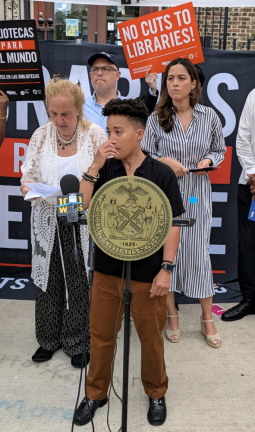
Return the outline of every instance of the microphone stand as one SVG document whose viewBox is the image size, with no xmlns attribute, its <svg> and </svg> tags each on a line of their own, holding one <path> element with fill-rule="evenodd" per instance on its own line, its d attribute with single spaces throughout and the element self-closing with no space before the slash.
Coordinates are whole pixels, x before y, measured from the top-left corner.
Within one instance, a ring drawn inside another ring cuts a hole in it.
<svg viewBox="0 0 255 432">
<path fill-rule="evenodd" d="M 77 236 L 76 227 L 76 223 L 71 223 L 72 230 L 72 234 L 73 248 L 74 258 L 79 272 L 79 256 L 77 242 Z"/>
<path fill-rule="evenodd" d="M 130 306 L 132 299 L 132 291 L 130 290 L 131 272 L 131 263 L 129 260 L 126 264 L 126 289 L 124 292 L 124 302 L 125 306 L 124 309 L 125 313 L 124 318 L 124 338 L 123 371 L 123 378 L 122 401 L 122 425 L 121 432 L 127 432 L 127 420 L 128 398 L 128 389 L 129 367 L 129 361 L 130 339 Z"/>
<path fill-rule="evenodd" d="M 88 259 L 89 277 L 89 283 L 90 289 L 92 286 L 93 278 L 95 262 L 95 244 L 90 234 L 89 236 L 89 255 Z"/>
</svg>

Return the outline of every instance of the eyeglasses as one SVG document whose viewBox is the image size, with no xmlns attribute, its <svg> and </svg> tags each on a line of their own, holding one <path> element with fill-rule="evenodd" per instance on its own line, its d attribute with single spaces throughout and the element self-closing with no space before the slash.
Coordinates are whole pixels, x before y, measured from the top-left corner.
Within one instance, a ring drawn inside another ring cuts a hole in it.
<svg viewBox="0 0 255 432">
<path fill-rule="evenodd" d="M 110 70 L 117 71 L 117 69 L 112 68 L 114 67 L 107 66 L 104 66 L 100 67 L 92 67 L 90 70 L 92 74 L 97 74 L 100 69 L 103 75 L 108 74 L 112 71 Z"/>
</svg>

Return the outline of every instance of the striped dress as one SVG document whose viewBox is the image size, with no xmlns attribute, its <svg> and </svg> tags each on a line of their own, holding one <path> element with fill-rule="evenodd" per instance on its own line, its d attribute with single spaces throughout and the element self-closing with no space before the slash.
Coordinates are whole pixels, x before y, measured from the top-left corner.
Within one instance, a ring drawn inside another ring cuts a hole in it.
<svg viewBox="0 0 255 432">
<path fill-rule="evenodd" d="M 211 183 L 207 175 L 200 176 L 193 173 L 177 178 L 186 213 L 182 216 L 197 219 L 193 228 L 182 228 L 179 245 L 176 256 L 176 267 L 172 276 L 170 291 L 182 291 L 186 296 L 196 298 L 205 298 L 214 295 L 211 263 L 209 254 L 210 236 L 212 217 Z M 213 109 L 197 104 L 193 110 L 193 118 L 185 134 L 178 116 L 174 114 L 174 127 L 170 133 L 165 133 L 158 123 L 157 117 L 154 113 L 149 117 L 141 145 L 142 149 L 150 153 L 153 158 L 164 157 L 169 157 L 178 161 L 188 169 L 197 167 L 198 163 L 205 158 L 210 158 L 214 166 L 219 165 L 224 158 L 225 146 L 221 123 L 219 118 Z M 190 201 L 190 197 L 196 197 L 197 201 L 194 205 Z"/>
</svg>

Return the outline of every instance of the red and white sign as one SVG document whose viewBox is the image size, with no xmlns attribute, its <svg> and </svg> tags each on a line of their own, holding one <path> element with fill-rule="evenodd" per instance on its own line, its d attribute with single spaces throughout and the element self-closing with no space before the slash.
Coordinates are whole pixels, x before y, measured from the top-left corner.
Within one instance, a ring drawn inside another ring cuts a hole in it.
<svg viewBox="0 0 255 432">
<path fill-rule="evenodd" d="M 27 149 L 30 139 L 9 138 L 5 138 L 2 145 L 0 149 L 0 177 L 20 177 L 22 176 L 20 168 L 25 159 Z"/>
<path fill-rule="evenodd" d="M 135 79 L 144 77 L 148 69 L 157 73 L 164 72 L 169 62 L 179 57 L 188 58 L 193 64 L 204 62 L 203 54 L 193 6 L 192 2 L 153 13 L 118 24 L 118 28 L 120 34 L 125 55 L 132 79 Z"/>
</svg>

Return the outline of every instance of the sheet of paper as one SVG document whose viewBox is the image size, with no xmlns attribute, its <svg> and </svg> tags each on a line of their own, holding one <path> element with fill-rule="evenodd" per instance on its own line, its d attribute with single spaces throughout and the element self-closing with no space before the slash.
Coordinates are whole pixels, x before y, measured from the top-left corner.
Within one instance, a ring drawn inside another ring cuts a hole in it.
<svg viewBox="0 0 255 432">
<path fill-rule="evenodd" d="M 30 190 L 27 194 L 25 198 L 25 200 L 38 197 L 47 198 L 55 197 L 62 194 L 60 187 L 54 187 L 46 184 L 38 183 L 24 183 Z"/>
<path fill-rule="evenodd" d="M 41 195 L 32 191 L 29 191 L 26 195 L 24 199 L 25 200 L 29 200 L 33 198 L 37 198 L 41 196 Z"/>
<path fill-rule="evenodd" d="M 219 317 L 220 316 L 227 310 L 221 306 L 217 304 L 213 304 L 212 307 L 212 312 L 214 315 Z"/>
</svg>

